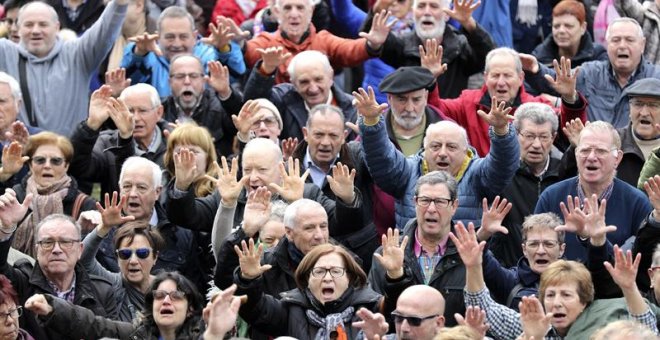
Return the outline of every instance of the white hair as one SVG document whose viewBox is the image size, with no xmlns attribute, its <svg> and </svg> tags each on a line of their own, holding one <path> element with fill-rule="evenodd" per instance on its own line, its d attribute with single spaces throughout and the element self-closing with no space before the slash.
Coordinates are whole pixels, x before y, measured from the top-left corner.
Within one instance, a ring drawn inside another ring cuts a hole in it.
<svg viewBox="0 0 660 340">
<path fill-rule="evenodd" d="M 325 71 L 332 77 L 334 72 L 327 56 L 323 53 L 319 51 L 313 50 L 306 50 L 295 55 L 291 60 L 287 68 L 288 73 L 292 82 L 295 81 L 296 76 L 295 75 L 296 66 L 300 63 L 320 62 L 324 68 Z"/>
<path fill-rule="evenodd" d="M 124 176 L 126 172 L 135 168 L 150 168 L 152 173 L 152 181 L 155 188 L 161 187 L 162 175 L 162 171 L 160 167 L 155 163 L 145 158 L 137 156 L 132 156 L 127 159 L 123 164 L 121 170 L 119 180 L 119 187 L 123 182 Z"/>
<path fill-rule="evenodd" d="M 282 161 L 283 159 L 282 151 L 278 145 L 269 139 L 263 138 L 254 138 L 247 143 L 243 150 L 243 154 L 254 152 L 259 152 L 265 155 L 274 154 L 275 156 L 276 164 Z"/>
<path fill-rule="evenodd" d="M 18 100 L 22 99 L 22 95 L 21 91 L 20 86 L 17 80 L 10 75 L 4 72 L 0 72 L 0 83 L 3 83 L 8 85 L 9 87 L 14 100 Z"/>
<path fill-rule="evenodd" d="M 308 211 L 315 208 L 319 208 L 324 211 L 326 211 L 321 204 L 315 201 L 310 199 L 303 198 L 292 202 L 294 203 L 289 204 L 284 213 L 283 223 L 286 228 L 292 229 L 297 227 L 297 218 L 299 210 L 302 209 L 305 211 Z"/>
<path fill-rule="evenodd" d="M 161 105 L 160 97 L 157 90 L 152 86 L 148 84 L 142 83 L 137 83 L 139 84 L 132 85 L 124 89 L 118 98 L 123 100 L 129 95 L 135 94 L 138 95 L 145 92 L 148 94 L 153 108 L 155 108 Z"/>
<path fill-rule="evenodd" d="M 38 1 L 33 1 L 35 2 L 30 2 L 22 6 L 19 10 L 17 18 L 17 25 L 20 26 L 21 18 L 21 17 L 24 12 L 32 7 L 39 6 L 41 6 L 48 11 L 51 17 L 53 23 L 57 23 L 59 22 L 59 18 L 57 13 L 54 8 L 50 5 L 44 2 Z"/>
<path fill-rule="evenodd" d="M 623 23 L 625 22 L 633 24 L 637 29 L 638 36 L 641 38 L 644 38 L 644 33 L 642 28 L 638 21 L 634 19 L 626 17 L 620 17 L 615 19 L 608 25 L 605 36 L 605 40 L 608 41 L 609 39 L 610 32 L 613 26 L 618 23 Z"/>
<path fill-rule="evenodd" d="M 458 130 L 462 137 L 464 145 L 466 148 L 470 145 L 467 133 L 465 129 L 461 126 L 453 121 L 444 120 L 429 125 L 426 130 L 423 142 L 424 147 L 426 147 L 430 141 L 428 139 L 429 132 L 433 129 L 438 128 L 445 127 L 449 127 Z"/>
</svg>

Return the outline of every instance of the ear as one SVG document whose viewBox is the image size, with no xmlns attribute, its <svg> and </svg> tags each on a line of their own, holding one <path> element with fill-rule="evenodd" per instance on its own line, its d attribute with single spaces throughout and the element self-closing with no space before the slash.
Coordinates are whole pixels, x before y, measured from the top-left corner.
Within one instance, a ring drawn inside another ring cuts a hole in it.
<svg viewBox="0 0 660 340">
<path fill-rule="evenodd" d="M 156 196 L 159 197 L 161 193 L 162 189 L 162 186 L 157 186 L 155 190 Z"/>
<path fill-rule="evenodd" d="M 584 35 L 587 30 L 587 22 L 585 22 L 587 21 L 583 22 L 580 28 L 581 35 Z"/>
<path fill-rule="evenodd" d="M 439 315 L 436 320 L 436 324 L 438 327 L 438 329 L 444 328 L 445 324 L 445 319 L 443 315 Z"/>
<path fill-rule="evenodd" d="M 560 245 L 559 255 L 560 259 L 563 255 L 565 251 L 566 245 L 566 243 L 564 243 Z"/>
<path fill-rule="evenodd" d="M 307 128 L 308 127 L 302 127 L 302 130 L 305 142 L 306 141 L 308 141 L 308 136 L 309 132 Z"/>
<path fill-rule="evenodd" d="M 623 151 L 621 150 L 617 150 L 616 162 L 616 166 L 617 168 L 622 159 L 623 155 Z"/>
<path fill-rule="evenodd" d="M 156 111 L 157 117 L 158 115 L 158 120 L 162 119 L 163 114 L 164 110 L 163 106 L 161 105 L 159 105 Z"/>
<path fill-rule="evenodd" d="M 292 236 L 293 238 L 293 232 L 291 228 L 287 227 L 285 227 L 285 230 L 286 236 L 289 241 L 293 241 Z"/>
<path fill-rule="evenodd" d="M 650 267 L 648 270 L 647 268 L 647 273 L 649 277 L 651 280 L 652 282 L 653 278 L 653 271 Z M 651 282 L 651 286 L 653 285 Z"/>
</svg>

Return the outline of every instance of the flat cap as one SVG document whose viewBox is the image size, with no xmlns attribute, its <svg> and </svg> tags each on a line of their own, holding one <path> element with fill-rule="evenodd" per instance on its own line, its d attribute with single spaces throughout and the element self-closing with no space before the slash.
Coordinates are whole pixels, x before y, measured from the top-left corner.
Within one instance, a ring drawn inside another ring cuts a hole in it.
<svg viewBox="0 0 660 340">
<path fill-rule="evenodd" d="M 402 94 L 407 93 L 421 89 L 425 89 L 432 90 L 436 80 L 432 73 L 427 68 L 416 66 L 410 67 L 401 67 L 386 76 L 379 85 L 379 89 L 381 93 Z"/>
<path fill-rule="evenodd" d="M 638 80 L 623 91 L 624 95 L 635 97 L 637 96 L 652 97 L 660 98 L 660 79 L 654 78 L 646 78 Z"/>
</svg>

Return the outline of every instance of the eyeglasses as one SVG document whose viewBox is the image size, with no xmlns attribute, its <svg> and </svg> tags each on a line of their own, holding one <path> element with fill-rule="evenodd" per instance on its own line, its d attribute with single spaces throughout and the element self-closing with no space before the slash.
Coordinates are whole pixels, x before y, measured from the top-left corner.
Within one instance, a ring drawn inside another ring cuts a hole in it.
<svg viewBox="0 0 660 340">
<path fill-rule="evenodd" d="M 19 318 L 22 314 L 22 306 L 18 306 L 17 308 L 12 309 L 5 313 L 0 313 L 0 320 L 5 321 L 6 323 L 7 318 L 11 316 L 11 318 L 15 320 Z"/>
<path fill-rule="evenodd" d="M 525 246 L 530 249 L 538 249 L 541 244 L 542 244 L 545 249 L 552 249 L 558 246 L 559 242 L 554 240 L 530 240 L 525 242 Z"/>
<path fill-rule="evenodd" d="M 415 198 L 416 203 L 421 207 L 426 207 L 430 206 L 431 203 L 434 203 L 435 207 L 438 208 L 443 208 L 448 207 L 453 200 L 445 198 L 431 198 L 423 196 L 420 196 Z"/>
<path fill-rule="evenodd" d="M 64 162 L 64 158 L 60 157 L 52 157 L 34 156 L 36 157 L 32 157 L 32 160 L 33 164 L 42 165 L 44 165 L 48 160 L 52 166 L 59 166 L 63 164 Z"/>
<path fill-rule="evenodd" d="M 175 301 L 180 301 L 184 299 L 185 299 L 186 294 L 184 292 L 178 291 L 173 291 L 169 292 L 162 290 L 153 290 L 152 294 L 155 300 L 164 300 L 168 295 L 170 298 L 170 300 Z"/>
<path fill-rule="evenodd" d="M 127 248 L 123 248 L 125 249 L 120 249 L 116 250 L 116 253 L 118 257 L 122 260 L 128 260 L 132 257 L 133 253 L 140 259 L 145 259 L 149 257 L 151 252 L 151 248 L 139 248 L 134 250 Z"/>
<path fill-rule="evenodd" d="M 553 137 L 552 135 L 544 134 L 537 135 L 532 133 L 526 133 L 522 132 L 518 134 L 523 137 L 523 139 L 527 142 L 533 142 L 538 138 L 540 142 L 545 143 L 545 142 L 549 142 Z"/>
<path fill-rule="evenodd" d="M 268 117 L 257 121 L 253 123 L 252 128 L 252 129 L 256 129 L 260 127 L 262 122 L 268 127 L 272 127 L 276 125 L 278 123 L 276 119 L 273 117 Z"/>
<path fill-rule="evenodd" d="M 420 326 L 423 321 L 435 318 L 439 316 L 439 314 L 431 315 L 425 317 L 405 316 L 396 311 L 391 312 L 391 314 L 394 318 L 395 323 L 397 324 L 401 324 L 405 320 L 407 321 L 410 326 L 416 327 Z"/>
<path fill-rule="evenodd" d="M 646 101 L 634 100 L 630 100 L 630 103 L 633 108 L 637 109 L 641 109 L 645 106 L 652 110 L 656 110 L 660 109 L 660 101 Z"/>
<path fill-rule="evenodd" d="M 202 73 L 174 73 L 169 76 L 172 78 L 178 80 L 182 80 L 188 77 L 192 80 L 196 80 L 199 79 L 205 75 Z"/>
<path fill-rule="evenodd" d="M 45 239 L 47 240 L 42 240 L 37 242 L 38 245 L 44 250 L 51 250 L 54 248 L 55 244 L 58 244 L 60 248 L 65 250 L 69 250 L 73 248 L 74 244 L 75 244 L 81 241 L 79 240 L 57 240 Z"/>
<path fill-rule="evenodd" d="M 333 278 L 337 278 L 342 277 L 345 273 L 346 268 L 338 267 L 325 268 L 321 267 L 314 267 L 311 272 L 312 277 L 321 278 L 325 277 L 327 272 L 329 272 L 331 277 Z"/>
<path fill-rule="evenodd" d="M 576 153 L 579 157 L 583 158 L 587 158 L 593 152 L 597 158 L 603 158 L 609 154 L 611 153 L 614 157 L 616 155 L 616 151 L 618 151 L 619 150 L 615 147 L 609 149 L 599 148 L 580 148 L 576 149 Z"/>
</svg>

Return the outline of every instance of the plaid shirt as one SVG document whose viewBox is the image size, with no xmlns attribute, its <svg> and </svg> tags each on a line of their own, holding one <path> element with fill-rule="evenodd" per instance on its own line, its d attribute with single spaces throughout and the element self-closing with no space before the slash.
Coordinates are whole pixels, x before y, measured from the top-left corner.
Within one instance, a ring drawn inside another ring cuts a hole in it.
<svg viewBox="0 0 660 340">
<path fill-rule="evenodd" d="M 56 296 L 61 299 L 65 300 L 71 303 L 74 303 L 75 293 L 76 281 L 75 272 L 73 278 L 71 287 L 68 290 L 64 291 L 60 291 L 58 287 L 52 282 L 48 281 L 49 286 L 52 288 Z"/>
</svg>

